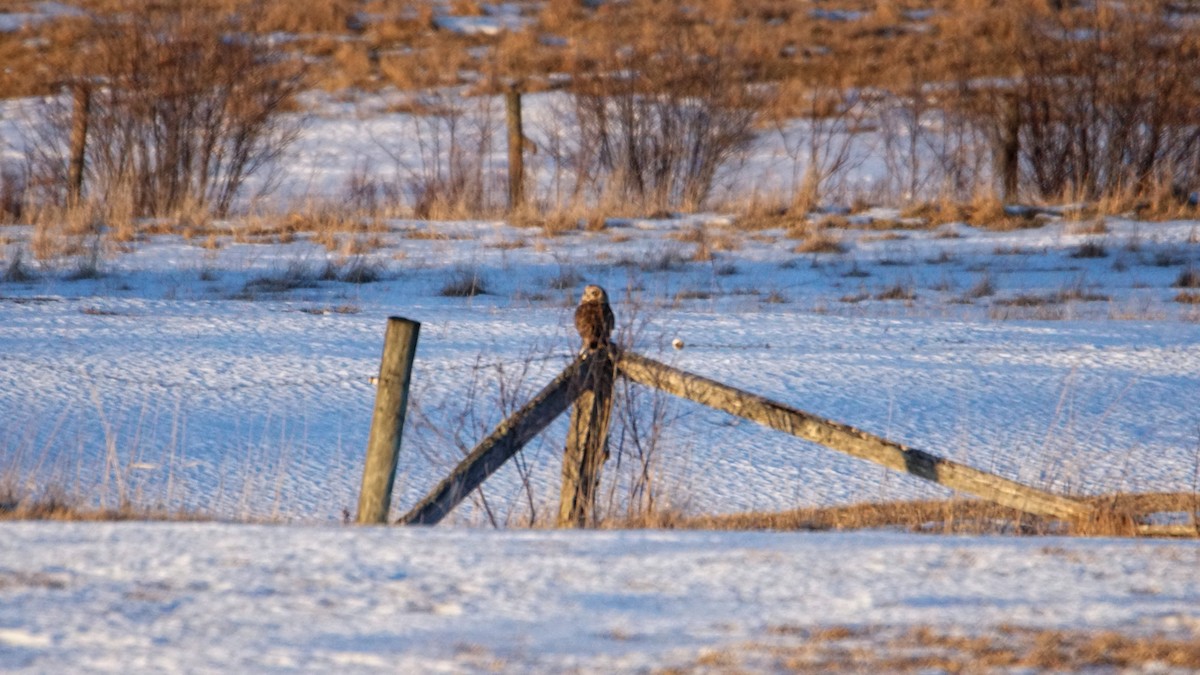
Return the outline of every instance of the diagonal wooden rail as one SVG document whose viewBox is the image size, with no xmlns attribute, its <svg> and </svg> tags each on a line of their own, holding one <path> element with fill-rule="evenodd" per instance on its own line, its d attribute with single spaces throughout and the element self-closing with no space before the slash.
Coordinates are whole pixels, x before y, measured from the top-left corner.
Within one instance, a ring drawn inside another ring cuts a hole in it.
<svg viewBox="0 0 1200 675">
<path fill-rule="evenodd" d="M 588 365 L 587 359 L 579 358 L 570 365 L 523 407 L 503 422 L 454 468 L 452 472 L 406 514 L 398 520 L 396 524 L 433 525 L 440 521 L 476 488 L 571 405 L 586 384 L 584 375 Z"/>
<path fill-rule="evenodd" d="M 853 427 L 822 418 L 768 399 L 661 363 L 630 352 L 622 352 L 617 359 L 618 373 L 633 381 L 764 425 L 854 456 L 1031 514 L 1068 519 L 1084 517 L 1091 509 L 1087 504 L 1037 489 L 879 437 Z"/>
</svg>

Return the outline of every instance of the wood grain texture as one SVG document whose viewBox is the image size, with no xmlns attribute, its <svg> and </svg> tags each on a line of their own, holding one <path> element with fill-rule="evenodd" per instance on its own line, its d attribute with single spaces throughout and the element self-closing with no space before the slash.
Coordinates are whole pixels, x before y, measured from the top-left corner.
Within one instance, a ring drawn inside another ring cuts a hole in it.
<svg viewBox="0 0 1200 675">
<path fill-rule="evenodd" d="M 598 490 L 602 468 L 608 457 L 607 440 L 613 400 L 614 366 L 611 349 L 605 348 L 588 353 L 585 357 L 587 366 L 582 374 L 584 389 L 577 398 L 573 409 L 563 461 L 559 513 L 557 523 L 559 528 L 584 527 L 594 524 L 594 501 Z"/>
<path fill-rule="evenodd" d="M 1069 519 L 1083 517 L 1090 509 L 1086 504 L 1034 488 L 919 450 L 907 447 L 850 426 L 831 421 L 785 405 L 652 360 L 626 351 L 618 357 L 617 368 L 619 373 L 633 381 L 744 418 L 850 455 L 929 480 L 947 487 L 1032 514 Z"/>
<path fill-rule="evenodd" d="M 397 317 L 389 317 L 377 386 L 371 429 L 369 434 L 356 522 L 360 524 L 383 524 L 387 522 L 406 413 L 411 375 L 419 333 L 420 323 Z"/>
</svg>

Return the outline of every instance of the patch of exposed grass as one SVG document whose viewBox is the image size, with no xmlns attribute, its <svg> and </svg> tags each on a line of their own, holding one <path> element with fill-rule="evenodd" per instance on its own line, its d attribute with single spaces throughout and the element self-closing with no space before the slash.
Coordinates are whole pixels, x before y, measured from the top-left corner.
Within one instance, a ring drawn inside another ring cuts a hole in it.
<svg viewBox="0 0 1200 675">
<path fill-rule="evenodd" d="M 115 508 L 100 508 L 88 506 L 78 501 L 56 495 L 48 495 L 38 498 L 22 500 L 10 499 L 0 499 L 0 521 L 33 520 L 68 521 L 203 521 L 212 519 L 198 512 L 186 511 L 172 511 L 160 508 L 143 507 L 127 503 Z"/>
<path fill-rule="evenodd" d="M 806 254 L 844 254 L 848 249 L 840 238 L 825 230 L 814 230 L 802 235 L 802 241 L 793 248 L 793 253 Z"/>
<path fill-rule="evenodd" d="M 687 300 L 706 300 L 712 298 L 712 293 L 708 291 L 699 289 L 683 289 L 675 294 L 674 299 L 676 303 Z"/>
<path fill-rule="evenodd" d="M 989 274 L 984 273 L 978 279 L 964 294 L 964 299 L 977 299 L 994 295 L 996 289 Z"/>
<path fill-rule="evenodd" d="M 1176 636 L 1131 634 L 1110 630 L 1062 630 L 1006 625 L 976 627 L 975 631 L 931 626 L 896 627 L 880 626 L 770 626 L 764 640 L 706 652 L 677 672 L 742 672 L 764 663 L 774 664 L 773 670 L 795 673 L 862 672 L 899 673 L 928 672 L 948 673 L 995 672 L 1158 672 L 1191 672 L 1200 667 L 1200 641 Z"/>
<path fill-rule="evenodd" d="M 832 507 L 813 507 L 777 512 L 750 512 L 737 514 L 689 516 L 673 513 L 645 516 L 639 521 L 607 523 L 614 527 L 653 527 L 677 529 L 738 530 L 854 530 L 883 528 L 935 534 L 1000 534 L 1023 535 L 1059 534 L 1129 536 L 1137 533 L 1136 526 L 1157 513 L 1200 513 L 1200 496 L 1190 493 L 1126 493 L 1079 498 L 1093 509 L 1092 516 L 1073 522 L 1068 522 L 1036 516 L 981 500 L 965 499 L 874 502 Z M 1200 536 L 1199 528 L 1193 536 Z"/>
<path fill-rule="evenodd" d="M 361 313 L 361 308 L 355 305 L 345 304 L 340 305 L 310 307 L 300 308 L 300 312 L 317 316 L 333 314 L 350 315 Z"/>
<path fill-rule="evenodd" d="M 1180 251 L 1173 249 L 1162 249 L 1154 253 L 1151 261 L 1154 266 L 1161 267 L 1172 267 L 1188 263 L 1188 257 Z"/>
<path fill-rule="evenodd" d="M 776 289 L 772 289 L 762 299 L 762 301 L 771 304 L 783 304 L 789 302 L 789 298 L 780 291 Z"/>
<path fill-rule="evenodd" d="M 328 261 L 319 278 L 326 280 L 334 280 L 346 283 L 359 284 L 373 283 L 379 281 L 383 276 L 383 270 L 380 264 L 361 256 L 355 256 L 340 262 Z"/>
<path fill-rule="evenodd" d="M 897 283 L 883 289 L 878 292 L 874 296 L 876 300 L 893 300 L 910 301 L 916 299 L 917 295 L 911 284 Z"/>
<path fill-rule="evenodd" d="M 1190 266 L 1180 272 L 1172 286 L 1176 288 L 1191 289 L 1200 288 L 1200 273 Z"/>
<path fill-rule="evenodd" d="M 318 275 L 305 263 L 298 261 L 294 261 L 284 270 L 274 274 L 255 277 L 247 281 L 239 293 L 235 295 L 235 299 L 251 300 L 262 294 L 279 294 L 303 288 L 316 288 Z"/>
<path fill-rule="evenodd" d="M 445 297 L 473 297 L 478 295 L 490 293 L 487 281 L 478 270 L 463 268 L 458 268 L 442 286 L 440 294 Z"/>
<path fill-rule="evenodd" d="M 1088 241 L 1083 243 L 1070 254 L 1071 258 L 1082 259 L 1090 259 L 1103 258 L 1108 256 L 1108 252 L 1103 243 L 1096 241 Z"/>
</svg>

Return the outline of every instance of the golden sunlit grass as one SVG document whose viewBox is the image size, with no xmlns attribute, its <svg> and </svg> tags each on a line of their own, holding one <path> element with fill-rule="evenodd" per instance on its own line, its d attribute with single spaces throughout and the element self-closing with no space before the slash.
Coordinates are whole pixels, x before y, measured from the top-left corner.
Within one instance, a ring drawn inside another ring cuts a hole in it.
<svg viewBox="0 0 1200 675">
<path fill-rule="evenodd" d="M 841 531 L 867 529 L 899 529 L 908 531 L 944 534 L 1071 534 L 1086 536 L 1132 536 L 1138 534 L 1137 522 L 1156 513 L 1192 513 L 1193 530 L 1200 510 L 1200 495 L 1189 493 L 1151 493 L 1147 494 L 1122 494 L 1084 498 L 1094 509 L 1094 515 L 1084 521 L 1069 523 L 1038 517 L 984 501 L 963 499 L 866 503 L 833 507 L 813 507 L 777 512 L 752 512 L 735 514 L 689 516 L 677 513 L 660 513 L 607 523 L 607 527 L 624 528 L 791 531 L 796 530 Z M 1192 536 L 1200 535 L 1199 529 Z"/>
<path fill-rule="evenodd" d="M 931 626 L 896 628 L 880 626 L 776 626 L 768 629 L 764 638 L 725 648 L 706 650 L 691 663 L 660 672 L 667 673 L 759 671 L 801 673 L 1043 672 L 1121 672 L 1151 668 L 1168 672 L 1190 672 L 1200 667 L 1200 640 L 1178 636 L 1128 634 L 1111 630 L 1094 631 L 1045 629 L 1004 624 L 994 628 L 969 632 Z"/>
<path fill-rule="evenodd" d="M 117 521 L 198 521 L 213 520 L 214 518 L 190 511 L 177 511 L 126 504 L 115 508 L 92 507 L 73 500 L 61 497 L 44 497 L 33 501 L 11 502 L 0 501 L 0 521 L 32 520 L 51 521 L 82 521 L 86 522 Z"/>
</svg>

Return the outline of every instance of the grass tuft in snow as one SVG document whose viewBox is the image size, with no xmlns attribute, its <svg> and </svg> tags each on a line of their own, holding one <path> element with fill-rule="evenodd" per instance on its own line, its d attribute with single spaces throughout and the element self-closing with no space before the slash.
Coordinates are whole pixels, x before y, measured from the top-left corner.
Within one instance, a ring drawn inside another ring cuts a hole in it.
<svg viewBox="0 0 1200 675">
<path fill-rule="evenodd" d="M 1088 241 L 1081 244 L 1076 250 L 1071 253 L 1071 258 L 1082 259 L 1091 259 L 1107 257 L 1108 252 L 1103 243 L 1095 241 Z"/>
<path fill-rule="evenodd" d="M 1191 289 L 1200 288 L 1200 272 L 1190 266 L 1180 272 L 1172 286 L 1176 288 Z"/>
<path fill-rule="evenodd" d="M 458 268 L 441 288 L 440 294 L 445 297 L 473 297 L 477 295 L 490 293 L 487 281 L 478 270 L 466 268 Z"/>
</svg>

